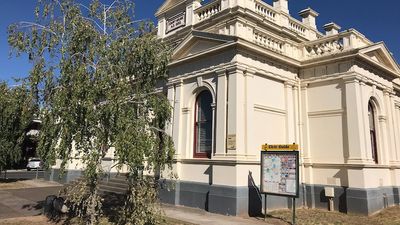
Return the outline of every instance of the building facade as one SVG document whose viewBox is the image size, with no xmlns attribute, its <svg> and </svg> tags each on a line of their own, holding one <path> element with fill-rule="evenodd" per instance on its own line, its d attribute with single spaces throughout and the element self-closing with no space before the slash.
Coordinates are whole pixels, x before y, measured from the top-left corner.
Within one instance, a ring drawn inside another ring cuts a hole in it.
<svg viewBox="0 0 400 225">
<path fill-rule="evenodd" d="M 235 215 L 253 215 L 261 212 L 263 200 L 258 190 L 260 179 L 260 150 L 262 144 L 298 143 L 300 147 L 300 181 L 301 185 L 299 206 L 327 208 L 328 202 L 324 192 L 326 186 L 335 187 L 335 208 L 342 212 L 370 214 L 388 206 L 400 203 L 400 68 L 383 42 L 374 43 L 353 28 L 340 32 L 340 27 L 334 23 L 325 24 L 323 34 L 316 27 L 317 12 L 309 8 L 300 12 L 302 22 L 290 16 L 287 0 L 274 0 L 272 6 L 260 0 L 215 0 L 205 4 L 198 0 L 166 0 L 156 13 L 158 21 L 158 36 L 174 47 L 167 86 L 167 95 L 173 108 L 172 122 L 168 129 L 173 138 L 176 149 L 174 172 L 179 176 L 174 189 L 160 191 L 163 201 L 173 204 L 200 208 L 216 213 Z M 285 198 L 268 196 L 268 209 L 290 207 L 290 201 Z"/>
</svg>

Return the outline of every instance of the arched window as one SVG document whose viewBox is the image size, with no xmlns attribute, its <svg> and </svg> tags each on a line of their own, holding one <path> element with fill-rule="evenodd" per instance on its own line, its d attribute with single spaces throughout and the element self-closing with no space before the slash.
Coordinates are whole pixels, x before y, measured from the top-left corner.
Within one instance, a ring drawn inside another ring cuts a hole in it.
<svg viewBox="0 0 400 225">
<path fill-rule="evenodd" d="M 378 163 L 377 144 L 376 141 L 376 130 L 375 119 L 376 121 L 375 114 L 375 109 L 373 103 L 370 101 L 369 100 L 368 107 L 368 111 L 369 125 L 370 137 L 371 141 L 372 157 L 375 163 Z"/>
<path fill-rule="evenodd" d="M 195 110 L 195 114 L 194 137 L 194 158 L 211 158 L 212 145 L 213 141 L 212 132 L 212 126 L 213 122 L 212 109 L 211 105 L 213 100 L 212 99 L 212 94 L 208 91 L 203 91 L 196 97 Z"/>
</svg>

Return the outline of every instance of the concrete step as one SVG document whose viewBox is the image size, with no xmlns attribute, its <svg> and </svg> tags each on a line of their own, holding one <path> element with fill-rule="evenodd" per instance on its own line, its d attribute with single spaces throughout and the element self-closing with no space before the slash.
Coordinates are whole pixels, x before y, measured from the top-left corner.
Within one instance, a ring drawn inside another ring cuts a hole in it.
<svg viewBox="0 0 400 225">
<path fill-rule="evenodd" d="M 108 180 L 109 180 L 121 181 L 126 182 L 126 176 L 124 175 L 116 175 L 118 176 L 113 176 L 109 177 Z M 105 178 L 102 180 L 106 180 L 108 179 L 106 178 Z"/>
<path fill-rule="evenodd" d="M 109 180 L 108 182 L 106 181 L 102 181 L 98 184 L 101 185 L 111 186 L 114 187 L 123 188 L 127 189 L 128 188 L 128 184 L 125 182 L 123 182 L 115 180 Z"/>
<path fill-rule="evenodd" d="M 119 187 L 111 186 L 100 184 L 98 187 L 100 192 L 108 192 L 120 194 L 125 194 L 127 190 L 127 188 L 123 188 Z"/>
</svg>

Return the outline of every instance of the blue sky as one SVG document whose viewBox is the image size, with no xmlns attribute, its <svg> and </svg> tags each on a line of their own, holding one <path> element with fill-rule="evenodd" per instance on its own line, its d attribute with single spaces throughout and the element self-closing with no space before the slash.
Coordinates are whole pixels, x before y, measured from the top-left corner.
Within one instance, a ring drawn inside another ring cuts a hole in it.
<svg viewBox="0 0 400 225">
<path fill-rule="evenodd" d="M 366 37 L 375 42 L 384 41 L 399 63 L 400 61 L 400 13 L 397 12 L 400 8 L 400 1 L 388 0 L 381 0 L 377 1 L 373 0 L 289 0 L 289 7 L 291 15 L 299 19 L 298 12 L 303 9 L 310 7 L 320 13 L 317 22 L 318 28 L 323 31 L 322 26 L 327 23 L 333 21 L 342 27 L 342 30 L 354 28 L 363 33 Z M 14 56 L 9 57 L 10 48 L 7 42 L 7 26 L 12 23 L 22 21 L 32 21 L 34 8 L 36 4 L 36 0 L 0 0 L 0 80 L 5 80 L 12 84 L 12 77 L 26 77 L 31 67 L 28 61 L 27 56 L 23 55 L 18 58 Z M 165 0 L 134 0 L 136 7 L 136 19 L 142 19 L 147 18 L 155 21 L 154 12 Z M 273 0 L 263 0 L 271 5 Z M 102 2 L 110 2 L 110 0 L 103 0 Z M 82 2 L 89 2 L 89 0 L 82 0 Z"/>
</svg>

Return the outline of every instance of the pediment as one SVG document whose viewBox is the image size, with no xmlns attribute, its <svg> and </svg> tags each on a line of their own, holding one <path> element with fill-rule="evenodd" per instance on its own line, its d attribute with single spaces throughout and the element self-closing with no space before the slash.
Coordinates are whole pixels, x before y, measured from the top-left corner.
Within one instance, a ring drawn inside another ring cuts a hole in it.
<svg viewBox="0 0 400 225">
<path fill-rule="evenodd" d="M 371 60 L 372 61 L 377 63 L 397 73 L 400 73 L 400 69 L 396 61 L 383 42 L 381 42 L 370 46 L 369 46 L 360 50 L 360 53 L 365 57 Z"/>
<path fill-rule="evenodd" d="M 187 57 L 211 50 L 228 43 L 234 42 L 235 38 L 231 36 L 217 34 L 205 32 L 196 31 L 192 31 L 174 50 L 172 55 L 172 59 L 175 60 L 181 59 Z"/>
<path fill-rule="evenodd" d="M 185 2 L 185 0 L 166 0 L 159 8 L 156 12 L 155 15 L 157 16 L 167 11 L 172 8 Z"/>
</svg>

